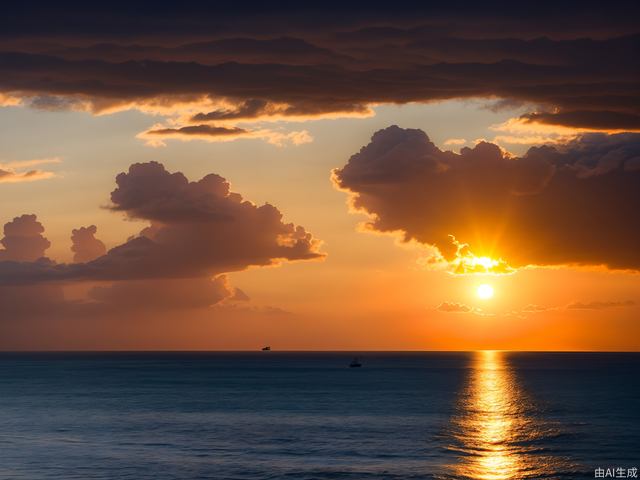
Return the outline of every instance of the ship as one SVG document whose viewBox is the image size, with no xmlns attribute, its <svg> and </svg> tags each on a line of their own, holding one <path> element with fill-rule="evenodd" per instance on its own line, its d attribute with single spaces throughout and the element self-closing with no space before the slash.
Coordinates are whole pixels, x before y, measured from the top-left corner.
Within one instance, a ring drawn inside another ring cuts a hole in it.
<svg viewBox="0 0 640 480">
<path fill-rule="evenodd" d="M 362 365 L 359 361 L 357 357 L 352 360 L 352 361 L 349 365 L 350 368 L 357 368 L 362 367 Z"/>
</svg>

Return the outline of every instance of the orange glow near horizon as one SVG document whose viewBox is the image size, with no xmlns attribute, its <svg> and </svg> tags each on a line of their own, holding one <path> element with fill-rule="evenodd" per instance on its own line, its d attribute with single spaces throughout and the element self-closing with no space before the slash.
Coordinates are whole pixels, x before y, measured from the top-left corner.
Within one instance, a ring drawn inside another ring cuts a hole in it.
<svg viewBox="0 0 640 480">
<path fill-rule="evenodd" d="M 53 173 L 50 181 L 1 184 L 0 202 L 3 206 L 0 228 L 21 214 L 36 214 L 50 244 L 45 256 L 58 264 L 73 262 L 70 237 L 73 229 L 96 224 L 98 237 L 110 251 L 148 227 L 144 220 L 126 218 L 103 205 L 108 203 L 117 175 L 136 163 L 155 160 L 193 181 L 213 173 L 223 177 L 253 205 L 271 204 L 281 212 L 283 223 L 301 224 L 323 243 L 324 261 L 279 261 L 238 271 L 225 267 L 229 287 L 245 293 L 211 305 L 194 294 L 173 308 L 146 309 L 129 303 L 116 310 L 100 309 L 101 316 L 85 313 L 83 303 L 96 303 L 93 295 L 117 281 L 66 281 L 58 287 L 5 289 L 3 300 L 26 299 L 14 311 L 0 305 L 0 316 L 20 316 L 33 305 L 36 313 L 22 321 L 0 322 L 0 349 L 49 350 L 252 350 L 269 343 L 276 350 L 431 350 L 640 351 L 640 296 L 638 271 L 579 264 L 528 264 L 520 241 L 527 231 L 503 230 L 514 220 L 509 211 L 476 204 L 458 204 L 460 222 L 446 221 L 434 244 L 408 240 L 400 230 L 390 234 L 375 230 L 371 216 L 364 219 L 369 227 L 359 229 L 365 211 L 345 206 L 345 197 L 327 177 L 332 168 L 341 167 L 381 127 L 395 123 L 418 128 L 417 118 L 448 116 L 454 124 L 430 125 L 428 135 L 437 146 L 455 134 L 471 139 L 489 125 L 505 121 L 502 115 L 450 101 L 440 104 L 375 107 L 377 117 L 362 119 L 362 125 L 337 118 L 321 126 L 311 123 L 291 127 L 307 129 L 315 141 L 296 148 L 276 148 L 265 142 L 242 141 L 222 143 L 168 142 L 165 150 L 144 149 L 133 137 L 156 121 L 135 115 L 101 116 L 105 129 L 93 129 L 86 114 L 49 112 L 45 114 L 4 110 L 16 118 L 16 131 L 55 140 L 49 148 L 31 144 L 28 136 L 8 150 L 0 168 L 20 174 L 32 168 Z M 253 127 L 289 134 L 292 129 L 271 125 Z M 94 153 L 99 169 L 85 160 L 84 151 Z M 481 283 L 491 286 L 494 296 L 478 293 Z M 475 123 L 466 125 L 470 112 L 479 113 Z M 211 111 L 234 105 L 202 105 Z M 91 135 L 77 136 L 84 127 Z M 524 146 L 514 154 L 523 155 Z"/>
</svg>

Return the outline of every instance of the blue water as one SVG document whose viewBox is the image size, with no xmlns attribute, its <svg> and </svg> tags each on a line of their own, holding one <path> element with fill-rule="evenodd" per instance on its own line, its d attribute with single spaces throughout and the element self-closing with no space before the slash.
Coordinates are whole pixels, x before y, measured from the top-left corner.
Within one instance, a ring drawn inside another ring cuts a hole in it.
<svg viewBox="0 0 640 480">
<path fill-rule="evenodd" d="M 306 353 L 260 352 L 252 353 L 0 353 L 0 479 L 335 479 L 594 478 L 595 467 L 640 468 L 640 354 L 582 353 L 496 353 L 486 358 L 480 353 L 361 353 L 362 368 L 347 368 L 353 356 L 348 353 Z"/>
</svg>

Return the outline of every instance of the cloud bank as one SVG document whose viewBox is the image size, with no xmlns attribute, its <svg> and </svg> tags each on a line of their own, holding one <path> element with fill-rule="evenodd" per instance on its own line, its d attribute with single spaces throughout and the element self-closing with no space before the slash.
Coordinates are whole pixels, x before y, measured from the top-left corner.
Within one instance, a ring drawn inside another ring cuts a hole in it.
<svg viewBox="0 0 640 480">
<path fill-rule="evenodd" d="M 616 4 L 616 8 L 598 3 L 528 6 L 470 2 L 462 7 L 444 4 L 333 5 L 325 2 L 321 5 L 247 6 L 241 11 L 229 5 L 189 6 L 147 4 L 144 20 L 125 6 L 73 8 L 73 22 L 61 14 L 64 9 L 25 9 L 10 4 L 5 12 L 12 25 L 2 31 L 3 46 L 0 50 L 0 97 L 8 105 L 22 104 L 43 110 L 76 109 L 102 113 L 134 108 L 151 113 L 180 114 L 180 123 L 146 132 L 149 136 L 171 135 L 166 138 L 199 139 L 270 138 L 266 136 L 222 132 L 221 128 L 237 127 L 238 122 L 272 120 L 297 120 L 330 116 L 365 116 L 371 114 L 371 106 L 383 103 L 396 104 L 476 97 L 503 99 L 501 105 L 529 105 L 524 122 L 601 130 L 639 130 L 640 118 L 637 53 L 640 37 L 637 3 Z M 193 134 L 207 124 L 212 131 Z"/>
</svg>

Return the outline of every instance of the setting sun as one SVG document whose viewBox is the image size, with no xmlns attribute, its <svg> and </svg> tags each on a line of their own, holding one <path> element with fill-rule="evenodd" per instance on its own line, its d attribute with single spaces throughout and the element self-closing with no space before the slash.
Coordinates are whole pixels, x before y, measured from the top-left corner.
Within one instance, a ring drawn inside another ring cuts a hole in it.
<svg viewBox="0 0 640 480">
<path fill-rule="evenodd" d="M 491 299 L 494 295 L 494 290 L 492 286 L 487 284 L 483 284 L 479 286 L 478 287 L 476 292 L 478 296 L 478 297 L 484 300 Z"/>
</svg>

